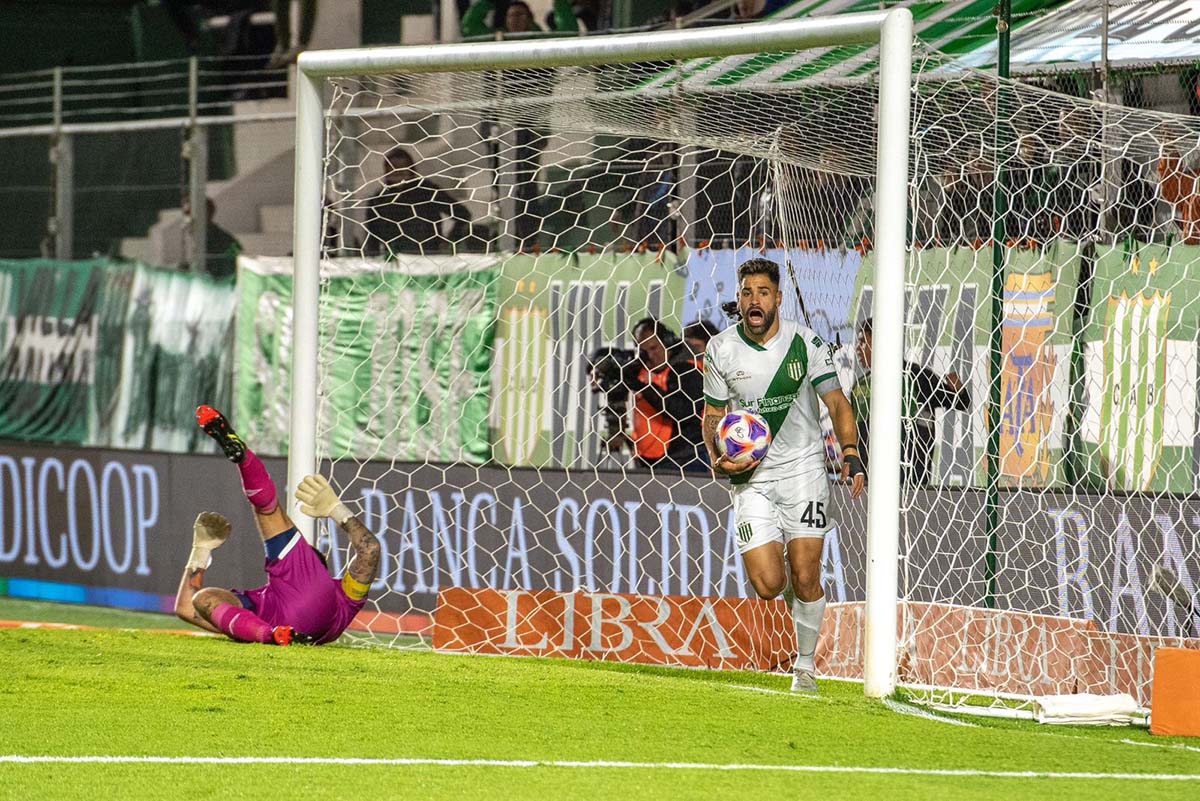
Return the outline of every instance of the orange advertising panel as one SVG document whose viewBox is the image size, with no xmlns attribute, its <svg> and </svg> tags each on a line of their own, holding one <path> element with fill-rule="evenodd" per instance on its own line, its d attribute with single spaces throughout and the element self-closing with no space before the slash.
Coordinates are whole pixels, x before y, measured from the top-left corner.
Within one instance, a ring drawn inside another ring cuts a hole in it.
<svg viewBox="0 0 1200 801">
<path fill-rule="evenodd" d="M 966 690 L 1034 695 L 1129 692 L 1142 706 L 1150 704 L 1156 649 L 1167 647 L 1200 651 L 1200 640 L 1109 633 L 1099 630 L 1093 622 L 1073 618 L 945 604 L 901 602 L 898 611 L 900 657 L 897 676 L 900 684 L 945 686 Z M 816 654 L 817 671 L 821 676 L 862 679 L 864 603 L 829 604 Z"/>
<path fill-rule="evenodd" d="M 942 604 L 902 602 L 898 610 L 900 656 L 897 675 L 900 684 L 934 684 L 962 689 L 1029 694 L 1057 694 L 1092 691 L 1103 682 L 1103 671 L 1090 638 L 1095 626 L 1085 621 L 1052 616 Z M 829 604 L 816 654 L 818 674 L 853 679 L 862 678 L 864 603 Z"/>
<path fill-rule="evenodd" d="M 796 646 L 793 619 L 784 601 L 714 598 L 454 588 L 440 591 L 434 618 L 434 648 L 440 650 L 472 653 L 562 657 L 665 665 L 770 671 L 790 669 Z"/>
<path fill-rule="evenodd" d="M 837 678 L 859 680 L 863 679 L 864 627 L 865 604 L 861 602 L 828 603 L 815 655 L 815 664 L 819 675 Z"/>
<path fill-rule="evenodd" d="M 1042 695 L 1087 692 L 1102 680 L 1104 666 L 1096 661 L 1086 635 L 1095 626 L 1085 620 L 1020 612 L 938 604 L 908 603 L 903 606 L 901 640 L 909 645 L 900 669 L 900 681 L 1012 693 Z"/>
<path fill-rule="evenodd" d="M 1158 648 L 1155 653 L 1155 670 L 1150 732 L 1163 736 L 1185 736 L 1200 737 L 1200 650 L 1177 648 Z"/>
</svg>

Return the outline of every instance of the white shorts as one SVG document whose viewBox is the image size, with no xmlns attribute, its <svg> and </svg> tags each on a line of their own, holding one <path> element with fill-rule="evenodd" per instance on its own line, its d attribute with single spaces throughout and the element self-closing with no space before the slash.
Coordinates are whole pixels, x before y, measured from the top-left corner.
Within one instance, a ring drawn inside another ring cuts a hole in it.
<svg viewBox="0 0 1200 801">
<path fill-rule="evenodd" d="M 832 525 L 829 519 L 829 480 L 823 467 L 778 480 L 735 485 L 732 489 L 736 534 L 739 553 L 744 553 L 771 542 L 787 543 L 797 538 L 823 538 Z"/>
</svg>

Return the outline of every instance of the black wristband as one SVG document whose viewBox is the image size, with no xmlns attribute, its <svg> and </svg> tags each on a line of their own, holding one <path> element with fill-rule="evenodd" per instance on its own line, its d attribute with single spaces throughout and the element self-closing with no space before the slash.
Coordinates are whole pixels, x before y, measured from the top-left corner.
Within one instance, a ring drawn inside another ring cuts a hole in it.
<svg viewBox="0 0 1200 801">
<path fill-rule="evenodd" d="M 844 462 L 849 468 L 849 477 L 852 478 L 860 474 L 866 477 L 866 471 L 865 466 L 860 457 L 856 454 L 844 454 Z"/>
</svg>

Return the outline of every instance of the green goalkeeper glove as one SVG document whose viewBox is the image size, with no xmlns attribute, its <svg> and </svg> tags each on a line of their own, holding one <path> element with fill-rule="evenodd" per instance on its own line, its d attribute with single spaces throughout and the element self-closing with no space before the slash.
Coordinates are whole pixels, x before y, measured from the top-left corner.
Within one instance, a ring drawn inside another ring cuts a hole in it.
<svg viewBox="0 0 1200 801">
<path fill-rule="evenodd" d="M 230 534 L 231 528 L 229 521 L 220 514 L 209 512 L 202 512 L 196 519 L 194 526 L 193 547 L 187 565 L 188 570 L 196 569 L 205 570 L 211 565 L 211 552 L 224 543 Z"/>
<path fill-rule="evenodd" d="M 300 508 L 303 513 L 315 518 L 332 518 L 339 526 L 343 525 L 353 514 L 340 500 L 326 479 L 320 475 L 310 475 L 302 479 L 296 490 L 296 498 L 301 504 Z"/>
</svg>

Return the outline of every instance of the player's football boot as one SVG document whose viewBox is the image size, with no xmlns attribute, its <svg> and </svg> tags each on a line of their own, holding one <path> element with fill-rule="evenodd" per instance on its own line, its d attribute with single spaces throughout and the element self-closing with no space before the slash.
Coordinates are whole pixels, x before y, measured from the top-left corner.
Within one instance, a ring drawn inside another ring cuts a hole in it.
<svg viewBox="0 0 1200 801">
<path fill-rule="evenodd" d="M 318 639 L 314 636 L 297 631 L 293 631 L 291 642 L 296 645 L 314 645 Z"/>
<path fill-rule="evenodd" d="M 818 695 L 818 686 L 813 672 L 807 670 L 797 669 L 793 673 L 793 678 L 790 692 L 809 695 Z"/>
<path fill-rule="evenodd" d="M 226 418 L 214 408 L 206 405 L 200 405 L 196 411 L 197 422 L 204 432 L 215 440 L 221 448 L 225 455 L 231 462 L 240 463 L 245 456 L 246 450 L 245 444 L 234 432 Z"/>
<path fill-rule="evenodd" d="M 272 631 L 272 637 L 275 644 L 281 646 L 289 646 L 293 641 L 295 634 L 293 628 L 287 625 L 274 627 Z"/>
</svg>

